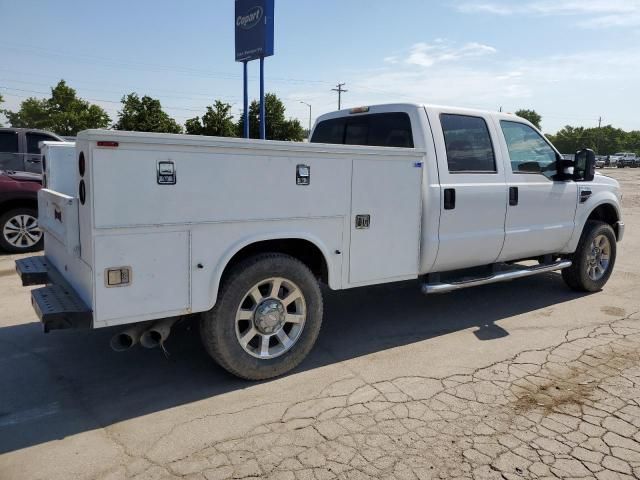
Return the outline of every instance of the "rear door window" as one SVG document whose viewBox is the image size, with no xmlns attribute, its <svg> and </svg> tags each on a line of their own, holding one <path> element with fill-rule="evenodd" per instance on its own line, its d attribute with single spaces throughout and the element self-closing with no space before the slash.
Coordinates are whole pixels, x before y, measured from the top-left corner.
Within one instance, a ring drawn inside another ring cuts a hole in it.
<svg viewBox="0 0 640 480">
<path fill-rule="evenodd" d="M 19 153 L 18 140 L 18 134 L 15 132 L 6 131 L 4 132 L 0 132 L 0 153 Z"/>
<path fill-rule="evenodd" d="M 42 141 L 58 141 L 58 139 L 53 137 L 49 135 L 38 133 L 26 133 L 27 143 L 27 153 L 32 154 L 41 154 L 40 150 L 37 144 Z"/>
<path fill-rule="evenodd" d="M 489 131 L 485 120 L 480 117 L 452 114 L 441 114 L 440 118 L 444 135 L 449 172 L 456 173 L 464 172 L 475 173 L 497 173 L 493 147 Z"/>
</svg>

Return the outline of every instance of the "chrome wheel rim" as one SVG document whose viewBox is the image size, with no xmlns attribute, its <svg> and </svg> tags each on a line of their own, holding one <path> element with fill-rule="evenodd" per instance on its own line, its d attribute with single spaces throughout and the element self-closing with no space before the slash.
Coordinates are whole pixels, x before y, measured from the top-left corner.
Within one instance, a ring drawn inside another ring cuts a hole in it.
<svg viewBox="0 0 640 480">
<path fill-rule="evenodd" d="M 273 277 L 261 281 L 253 286 L 242 299 L 236 313 L 235 324 L 236 335 L 239 343 L 245 352 L 259 359 L 268 359 L 275 358 L 287 352 L 296 344 L 305 325 L 307 310 L 305 299 L 300 288 L 293 282 L 287 279 L 279 277 Z"/>
<path fill-rule="evenodd" d="M 19 248 L 28 248 L 32 247 L 39 242 L 42 236 L 42 232 L 39 228 L 37 218 L 31 215 L 25 214 L 19 214 L 9 219 L 5 224 L 3 228 L 3 234 L 5 241 L 14 247 Z"/>
<path fill-rule="evenodd" d="M 598 281 L 605 275 L 609 268 L 611 251 L 611 245 L 609 239 L 604 235 L 597 235 L 594 239 L 590 246 L 590 250 L 587 256 L 587 274 L 592 281 Z"/>
</svg>

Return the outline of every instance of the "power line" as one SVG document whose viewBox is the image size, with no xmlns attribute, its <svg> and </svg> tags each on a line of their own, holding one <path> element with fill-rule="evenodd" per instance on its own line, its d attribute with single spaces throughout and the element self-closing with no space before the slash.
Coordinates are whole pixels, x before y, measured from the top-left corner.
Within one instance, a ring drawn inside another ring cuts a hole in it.
<svg viewBox="0 0 640 480">
<path fill-rule="evenodd" d="M 29 93 L 32 93 L 44 95 L 50 95 L 52 92 L 45 92 L 32 90 L 12 88 L 3 86 L 0 86 L 0 89 Z M 170 109 L 175 110 L 180 110 L 198 112 L 202 112 L 206 107 L 196 109 L 194 108 L 190 108 L 167 106 L 163 106 L 162 108 Z M 115 104 L 120 104 L 123 102 L 113 100 L 90 98 L 84 98 L 87 100 L 94 102 L 101 102 Z M 27 96 L 13 95 L 19 97 L 25 97 Z"/>
<path fill-rule="evenodd" d="M 338 93 L 338 110 L 342 109 L 341 108 L 341 97 L 342 93 L 345 93 L 349 91 L 342 88 L 342 87 L 347 84 L 343 83 L 339 83 L 336 87 L 331 90 L 334 91 Z"/>
<path fill-rule="evenodd" d="M 240 74 L 228 72 L 214 71 L 181 66 L 159 64 L 140 62 L 139 61 L 131 62 L 92 55 L 81 55 L 65 53 L 35 46 L 18 44 L 13 43 L 13 47 L 11 44 L 5 44 L 2 48 L 26 52 L 32 55 L 48 58 L 53 57 L 65 58 L 80 63 L 98 65 L 108 67 L 118 67 L 128 69 L 148 71 L 179 73 L 192 76 L 209 77 L 216 77 L 224 79 L 233 80 L 243 78 Z M 270 77 L 270 82 L 278 82 L 294 84 L 320 84 L 331 85 L 327 81 L 311 79 L 302 79 L 287 77 Z"/>
</svg>

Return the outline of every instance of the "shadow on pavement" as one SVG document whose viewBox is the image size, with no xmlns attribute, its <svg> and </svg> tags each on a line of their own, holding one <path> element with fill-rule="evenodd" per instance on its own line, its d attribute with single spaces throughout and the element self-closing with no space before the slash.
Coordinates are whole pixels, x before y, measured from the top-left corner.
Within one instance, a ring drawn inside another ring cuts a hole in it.
<svg viewBox="0 0 640 480">
<path fill-rule="evenodd" d="M 196 325 L 193 321 L 176 327 L 167 344 L 168 358 L 159 350 L 150 351 L 137 347 L 125 353 L 115 353 L 109 349 L 109 339 L 120 329 L 107 329 L 92 331 L 59 331 L 44 335 L 38 322 L 0 328 L 0 454 L 53 440 L 239 389 L 251 388 L 251 384 L 232 377 L 214 363 L 200 346 Z M 497 324 L 500 320 L 576 299 L 579 295 L 567 289 L 558 274 L 552 273 L 513 282 L 427 297 L 421 294 L 418 281 L 337 292 L 325 292 L 325 320 L 318 343 L 308 358 L 296 371 L 308 370 L 376 352 L 425 340 L 459 330 L 477 327 L 474 332 L 479 341 L 490 341 L 509 335 Z"/>
</svg>

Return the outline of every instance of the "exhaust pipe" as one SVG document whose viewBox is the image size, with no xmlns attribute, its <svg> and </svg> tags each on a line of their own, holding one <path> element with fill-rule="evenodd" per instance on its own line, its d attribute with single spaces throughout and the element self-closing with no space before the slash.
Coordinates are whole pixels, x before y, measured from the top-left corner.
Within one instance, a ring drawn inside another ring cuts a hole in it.
<svg viewBox="0 0 640 480">
<path fill-rule="evenodd" d="M 142 323 L 134 324 L 127 329 L 113 336 L 110 342 L 110 346 L 114 351 L 119 352 L 125 351 L 136 345 L 139 341 L 143 332 L 149 328 L 150 322 L 140 322 Z"/>
<path fill-rule="evenodd" d="M 156 322 L 149 328 L 142 333 L 140 340 L 141 345 L 147 348 L 154 348 L 163 345 L 170 333 L 172 327 L 179 318 L 180 317 L 173 317 L 160 320 Z"/>
</svg>

